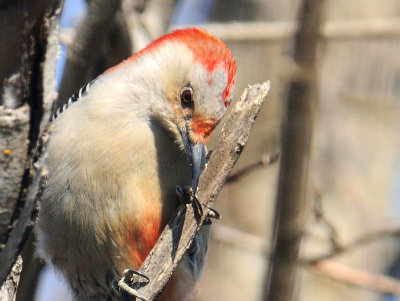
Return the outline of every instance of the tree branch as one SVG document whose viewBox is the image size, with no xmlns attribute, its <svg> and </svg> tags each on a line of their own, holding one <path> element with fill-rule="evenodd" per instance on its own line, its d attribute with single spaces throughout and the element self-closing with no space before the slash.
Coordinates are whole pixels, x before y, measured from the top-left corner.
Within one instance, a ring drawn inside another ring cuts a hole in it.
<svg viewBox="0 0 400 301">
<path fill-rule="evenodd" d="M 254 170 L 263 166 L 271 165 L 272 164 L 276 162 L 279 158 L 279 154 L 280 153 L 277 152 L 273 153 L 266 153 L 262 155 L 260 159 L 256 161 L 242 167 L 236 170 L 230 174 L 226 181 L 226 183 L 231 183 L 236 181 L 243 176 L 248 174 Z"/>
<path fill-rule="evenodd" d="M 99 48 L 113 19 L 121 4 L 121 0 L 91 0 L 89 2 L 87 15 L 77 27 L 73 44 L 68 48 L 66 64 L 60 86 L 59 96 L 53 111 L 62 106 L 76 90 L 77 90 L 86 82 L 91 67 L 96 57 L 95 53 Z"/>
<path fill-rule="evenodd" d="M 391 294 L 400 297 L 400 282 L 398 279 L 385 275 L 375 273 L 343 265 L 334 261 L 326 259 L 321 256 L 320 259 L 300 259 L 299 264 L 309 271 L 330 279 L 354 286 L 375 291 L 385 294 Z M 213 225 L 213 240 L 226 244 L 232 247 L 255 252 L 263 253 L 269 255 L 266 244 L 262 237 L 236 229 L 220 225 Z M 398 237 L 400 234 L 400 229 L 388 229 L 368 234 L 343 248 L 343 252 L 348 251 L 354 247 L 362 246 L 364 243 L 376 241 L 385 237 Z"/>
<path fill-rule="evenodd" d="M 315 188 L 314 195 L 314 204 L 313 209 L 315 218 L 317 221 L 322 223 L 327 229 L 329 233 L 329 240 L 333 249 L 336 250 L 340 249 L 342 247 L 339 238 L 339 234 L 335 227 L 333 223 L 327 219 L 324 213 L 323 207 L 322 194 L 320 190 L 316 189 Z"/>
<path fill-rule="evenodd" d="M 222 136 L 217 148 L 211 155 L 205 169 L 200 178 L 197 197 L 200 203 L 211 207 L 215 200 L 234 165 L 246 144 L 257 115 L 268 93 L 270 86 L 269 81 L 265 83 L 249 86 L 245 90 L 240 99 L 231 110 L 222 130 Z M 150 281 L 146 285 L 138 287 L 143 278 L 133 277 L 133 287 L 140 295 L 149 300 L 154 300 L 162 291 L 182 257 L 190 246 L 193 238 L 210 211 L 207 207 L 203 208 L 203 213 L 200 217 L 193 205 L 181 206 L 174 217 L 165 228 L 151 252 L 142 265 L 139 272 L 149 277 Z"/>
<path fill-rule="evenodd" d="M 322 260 L 330 259 L 334 257 L 362 246 L 366 244 L 370 243 L 389 237 L 400 237 L 400 229 L 385 229 L 369 233 L 361 237 L 346 245 L 338 245 L 334 246 L 333 250 L 325 254 L 320 255 L 310 258 L 301 259 L 302 261 L 310 264 L 318 262 Z"/>
<path fill-rule="evenodd" d="M 311 265 L 305 265 L 309 270 L 323 276 L 348 284 L 359 287 L 376 291 L 387 294 L 391 294 L 400 297 L 400 282 L 395 278 L 383 275 L 371 273 L 366 271 L 354 268 L 348 267 L 330 260 L 322 260 Z"/>
<path fill-rule="evenodd" d="M 145 2 L 144 10 L 140 13 L 131 0 L 122 0 L 122 9 L 128 29 L 128 32 L 133 45 L 133 50 L 136 52 L 142 49 L 155 39 L 166 33 L 175 7 L 177 0 L 149 0 Z"/>
<path fill-rule="evenodd" d="M 314 116 L 317 94 L 316 65 L 317 50 L 324 7 L 324 1 L 304 0 L 301 6 L 299 18 L 299 28 L 295 38 L 293 59 L 298 66 L 298 73 L 291 78 L 287 90 L 287 100 L 285 118 L 282 139 L 282 148 L 280 172 L 275 214 L 272 257 L 269 265 L 264 294 L 264 300 L 275 301 L 287 301 L 292 300 L 293 292 L 296 276 L 299 248 L 303 236 L 306 218 L 309 161 L 311 154 L 311 144 L 314 120 Z"/>
</svg>

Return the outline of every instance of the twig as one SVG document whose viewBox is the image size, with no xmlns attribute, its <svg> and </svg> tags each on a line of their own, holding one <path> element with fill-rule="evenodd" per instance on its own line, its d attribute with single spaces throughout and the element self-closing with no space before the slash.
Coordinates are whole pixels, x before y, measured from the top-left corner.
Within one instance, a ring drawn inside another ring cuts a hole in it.
<svg viewBox="0 0 400 301">
<path fill-rule="evenodd" d="M 301 260 L 299 264 L 310 271 L 325 277 L 351 285 L 379 292 L 384 294 L 389 293 L 400 297 L 400 281 L 392 277 L 382 275 L 342 265 L 331 260 L 322 259 L 318 261 L 308 260 Z M 244 250 L 253 251 L 269 255 L 265 242 L 262 237 L 225 226 L 217 225 L 213 225 L 213 240 Z M 356 241 L 361 242 L 372 242 L 372 238 L 377 240 L 383 236 L 400 236 L 400 229 L 394 229 L 381 231 L 368 235 L 369 239 L 364 238 Z M 344 247 L 343 252 L 350 249 Z M 350 245 L 356 245 L 356 242 Z"/>
<path fill-rule="evenodd" d="M 199 202 L 211 207 L 215 200 L 232 168 L 246 144 L 257 115 L 269 91 L 270 83 L 266 83 L 250 86 L 246 88 L 242 95 L 240 100 L 235 105 L 227 119 L 222 130 L 222 136 L 217 148 L 210 157 L 206 168 L 200 177 L 198 194 L 197 194 Z M 195 235 L 198 230 L 210 211 L 207 207 L 203 207 L 203 215 L 199 217 L 195 209 L 190 206 L 180 206 L 175 216 L 169 223 L 162 233 L 153 249 L 140 268 L 139 273 L 147 276 L 151 280 L 147 285 L 140 287 L 135 287 L 138 293 L 146 299 L 153 300 L 159 295 L 177 266 L 179 261 L 188 249 Z M 140 277 L 133 282 L 140 282 Z"/>
<path fill-rule="evenodd" d="M 269 257 L 271 255 L 262 237 L 226 226 L 218 225 L 214 225 L 213 230 L 213 239 L 242 249 L 246 249 L 265 254 Z M 385 238 L 395 237 L 400 237 L 400 229 L 386 229 L 367 234 L 346 245 L 339 245 L 330 252 L 310 258 L 300 258 L 299 263 L 306 265 L 311 265 L 323 260 L 327 260 L 368 244 L 378 241 Z"/>
<path fill-rule="evenodd" d="M 369 233 L 355 240 L 347 245 L 339 246 L 331 251 L 325 254 L 321 255 L 315 257 L 302 259 L 302 261 L 310 263 L 319 262 L 319 261 L 329 259 L 362 246 L 366 244 L 371 243 L 384 238 L 391 237 L 400 237 L 400 229 L 386 229 L 380 230 L 375 232 Z"/>
<path fill-rule="evenodd" d="M 311 271 L 326 277 L 348 284 L 380 292 L 386 294 L 391 294 L 400 297 L 400 281 L 399 281 L 392 277 L 376 274 L 342 265 L 329 260 L 322 260 L 314 264 L 305 266 Z"/>
<path fill-rule="evenodd" d="M 247 174 L 260 167 L 273 164 L 274 163 L 279 159 L 279 154 L 280 153 L 277 152 L 273 153 L 267 153 L 263 154 L 259 160 L 251 163 L 242 167 L 237 169 L 233 172 L 230 175 L 227 179 L 226 183 L 230 183 L 235 181 Z"/>
<path fill-rule="evenodd" d="M 323 210 L 322 193 L 317 189 L 315 189 L 314 196 L 314 208 L 313 206 L 314 213 L 316 220 L 323 223 L 327 228 L 329 232 L 329 240 L 334 250 L 338 250 L 342 248 L 342 246 L 339 240 L 339 236 L 337 231 L 332 222 L 329 221 L 326 217 Z"/>
<path fill-rule="evenodd" d="M 287 301 L 292 300 L 297 268 L 299 248 L 303 236 L 306 220 L 309 163 L 311 151 L 311 143 L 317 94 L 316 66 L 318 42 L 324 9 L 324 1 L 304 0 L 301 6 L 299 18 L 299 29 L 295 38 L 293 59 L 298 66 L 299 72 L 297 76 L 290 79 L 287 94 L 287 101 L 282 141 L 282 150 L 280 172 L 274 224 L 273 250 L 265 285 L 264 300 L 273 301 Z"/>
</svg>

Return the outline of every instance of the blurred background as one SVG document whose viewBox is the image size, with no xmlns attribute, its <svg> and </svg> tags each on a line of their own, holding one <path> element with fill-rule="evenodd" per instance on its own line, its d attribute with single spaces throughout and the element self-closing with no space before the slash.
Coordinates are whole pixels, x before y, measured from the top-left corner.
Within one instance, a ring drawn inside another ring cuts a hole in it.
<svg viewBox="0 0 400 301">
<path fill-rule="evenodd" d="M 307 226 L 300 253 L 298 283 L 295 293 L 295 300 L 400 300 L 400 258 L 398 237 L 400 233 L 400 0 L 336 0 L 326 2 L 323 35 L 318 54 L 317 76 L 319 81 L 317 110 L 314 128 L 310 177 L 309 210 L 307 214 Z M 120 1 L 65 0 L 61 23 L 61 42 L 56 84 L 60 92 L 59 103 L 65 102 L 72 93 L 89 80 L 143 47 L 152 40 L 174 28 L 193 25 L 205 28 L 224 41 L 233 52 L 238 67 L 234 100 L 238 98 L 246 85 L 271 79 L 271 91 L 256 123 L 249 141 L 235 168 L 240 169 L 266 158 L 273 158 L 280 153 L 281 126 L 284 109 L 285 84 L 293 64 L 291 57 L 293 41 L 300 0 L 192 0 L 166 1 L 124 0 Z M 222 214 L 222 219 L 214 223 L 208 259 L 196 300 L 261 300 L 267 268 L 279 172 L 279 159 L 256 168 L 226 184 L 214 207 Z M 25 266 L 17 300 L 72 300 L 68 292 L 56 275 L 32 258 L 32 247 L 26 246 L 23 256 L 29 267 Z M 217 133 L 210 143 L 211 150 L 218 139 Z M 325 265 L 314 265 L 321 259 Z"/>
</svg>

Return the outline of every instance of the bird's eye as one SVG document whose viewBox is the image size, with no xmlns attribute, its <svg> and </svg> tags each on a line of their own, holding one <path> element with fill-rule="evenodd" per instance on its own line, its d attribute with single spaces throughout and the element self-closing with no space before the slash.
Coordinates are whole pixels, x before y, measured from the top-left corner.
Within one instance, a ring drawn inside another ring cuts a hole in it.
<svg viewBox="0 0 400 301">
<path fill-rule="evenodd" d="M 182 107 L 191 107 L 193 104 L 192 90 L 188 88 L 184 90 L 183 91 L 181 95 L 181 103 Z"/>
</svg>

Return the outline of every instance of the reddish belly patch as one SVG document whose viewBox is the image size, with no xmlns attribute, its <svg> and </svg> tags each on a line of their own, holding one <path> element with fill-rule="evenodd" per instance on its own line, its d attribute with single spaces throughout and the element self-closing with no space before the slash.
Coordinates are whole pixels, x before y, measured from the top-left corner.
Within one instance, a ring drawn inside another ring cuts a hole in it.
<svg viewBox="0 0 400 301">
<path fill-rule="evenodd" d="M 127 224 L 125 229 L 126 233 L 126 243 L 128 244 L 129 256 L 131 260 L 132 264 L 134 264 L 135 268 L 139 268 L 155 244 L 159 236 L 160 232 L 160 214 L 155 212 L 152 210 L 145 210 L 140 221 L 131 220 Z"/>
</svg>

